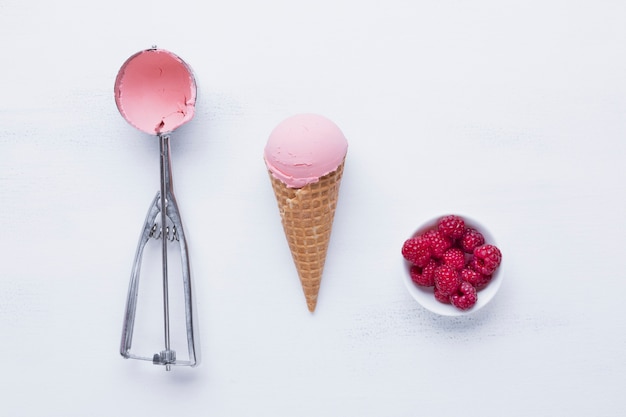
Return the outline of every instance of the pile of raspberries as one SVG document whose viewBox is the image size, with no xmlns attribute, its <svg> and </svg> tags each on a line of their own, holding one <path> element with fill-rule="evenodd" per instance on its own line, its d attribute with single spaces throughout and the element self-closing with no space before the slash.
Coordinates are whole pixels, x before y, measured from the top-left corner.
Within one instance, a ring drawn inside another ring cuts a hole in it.
<svg viewBox="0 0 626 417">
<path fill-rule="evenodd" d="M 434 287 L 434 296 L 440 302 L 453 305 L 461 310 L 467 310 L 473 307 L 477 301 L 477 292 L 486 287 L 490 282 L 502 259 L 501 251 L 495 246 L 486 243 L 483 235 L 474 228 L 466 226 L 464 219 L 456 215 L 446 215 L 438 220 L 436 226 L 405 241 L 402 248 L 402 255 L 410 264 L 410 275 L 413 282 L 419 286 L 428 287 Z"/>
</svg>

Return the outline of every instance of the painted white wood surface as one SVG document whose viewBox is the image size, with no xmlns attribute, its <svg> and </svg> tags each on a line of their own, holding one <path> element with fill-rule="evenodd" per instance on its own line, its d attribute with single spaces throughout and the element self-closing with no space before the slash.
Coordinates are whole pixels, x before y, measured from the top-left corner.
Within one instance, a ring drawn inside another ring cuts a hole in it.
<svg viewBox="0 0 626 417">
<path fill-rule="evenodd" d="M 626 230 L 626 3 L 619 1 L 331 1 L 129 2 L 29 1 L 0 1 L 0 297 L 0 414 L 10 416 L 208 415 L 213 416 L 411 416 L 415 415 L 518 416 L 622 416 L 626 411 L 626 265 L 624 253 Z M 171 137 L 175 188 L 191 250 L 203 361 L 200 367 L 167 372 L 150 364 L 125 361 L 117 354 L 128 278 L 142 219 L 158 186 L 158 143 L 127 125 L 115 108 L 112 89 L 117 70 L 129 55 L 156 44 L 181 56 L 195 71 L 200 92 L 196 118 Z M 351 143 L 317 313 L 308 314 L 288 251 L 262 155 L 265 139 L 278 121 L 298 112 L 317 112 L 334 119 Z M 473 316 L 459 318 L 436 317 L 416 304 L 403 287 L 400 245 L 422 221 L 450 212 L 468 215 L 488 225 L 503 249 L 505 282 L 493 303 Z"/>
</svg>

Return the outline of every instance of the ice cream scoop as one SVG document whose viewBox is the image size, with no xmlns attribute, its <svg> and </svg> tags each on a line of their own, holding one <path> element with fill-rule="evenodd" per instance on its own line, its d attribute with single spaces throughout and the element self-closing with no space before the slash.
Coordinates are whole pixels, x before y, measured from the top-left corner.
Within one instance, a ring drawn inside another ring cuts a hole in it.
<svg viewBox="0 0 626 417">
<path fill-rule="evenodd" d="M 348 144 L 346 139 L 339 127 L 330 120 L 320 115 L 312 114 L 299 114 L 286 119 L 275 128 L 270 135 L 264 153 L 266 165 L 273 176 L 292 188 L 299 188 L 319 180 L 319 178 L 337 169 L 346 156 Z"/>
<path fill-rule="evenodd" d="M 124 317 L 120 352 L 123 357 L 148 361 L 164 366 L 169 371 L 173 365 L 194 366 L 198 363 L 194 330 L 193 300 L 191 290 L 191 277 L 187 243 L 180 213 L 173 189 L 169 136 L 173 130 L 192 119 L 194 113 L 196 86 L 191 70 L 179 57 L 168 51 L 152 48 L 137 53 L 129 58 L 119 70 L 114 86 L 115 101 L 121 114 L 131 125 L 144 132 L 158 136 L 160 147 L 160 188 L 151 204 L 142 229 L 133 264 Z M 164 338 L 164 349 L 150 356 L 139 355 L 131 351 L 139 290 L 140 273 L 145 245 L 153 239 L 161 240 Z M 182 274 L 188 359 L 178 359 L 170 337 L 168 250 L 169 243 L 178 243 Z"/>
<path fill-rule="evenodd" d="M 313 114 L 301 114 L 289 118 L 279 124 L 271 133 L 265 148 L 264 157 L 279 209 L 283 228 L 304 293 L 309 312 L 315 310 L 328 248 L 348 144 L 342 132 L 333 122 L 322 116 Z"/>
<path fill-rule="evenodd" d="M 153 48 L 136 53 L 125 62 L 118 73 L 114 87 L 115 101 L 121 114 L 131 125 L 144 132 L 157 135 L 171 132 L 194 117 L 196 95 L 196 87 L 194 78 L 190 69 L 183 60 L 169 51 Z"/>
</svg>

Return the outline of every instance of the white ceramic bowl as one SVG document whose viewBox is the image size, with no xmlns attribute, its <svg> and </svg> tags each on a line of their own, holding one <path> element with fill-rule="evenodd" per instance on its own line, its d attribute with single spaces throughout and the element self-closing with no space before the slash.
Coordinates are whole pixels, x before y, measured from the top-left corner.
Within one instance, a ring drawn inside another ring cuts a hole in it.
<svg viewBox="0 0 626 417">
<path fill-rule="evenodd" d="M 478 296 L 477 303 L 470 309 L 463 311 L 450 304 L 445 304 L 435 300 L 433 287 L 425 287 L 419 286 L 412 281 L 409 270 L 411 265 L 408 261 L 404 260 L 404 272 L 403 277 L 406 288 L 414 299 L 421 305 L 428 310 L 437 314 L 447 316 L 461 316 L 471 314 L 479 310 L 491 301 L 498 291 L 501 285 L 503 277 L 502 268 L 502 263 L 493 275 L 491 282 L 483 289 L 478 292 Z M 499 248 L 498 244 L 486 227 L 474 220 L 464 215 L 458 215 L 463 218 L 467 226 L 475 228 L 482 233 L 485 238 L 485 243 L 492 244 Z M 415 236 L 436 227 L 437 222 L 443 215 L 424 223 L 412 236 Z"/>
</svg>

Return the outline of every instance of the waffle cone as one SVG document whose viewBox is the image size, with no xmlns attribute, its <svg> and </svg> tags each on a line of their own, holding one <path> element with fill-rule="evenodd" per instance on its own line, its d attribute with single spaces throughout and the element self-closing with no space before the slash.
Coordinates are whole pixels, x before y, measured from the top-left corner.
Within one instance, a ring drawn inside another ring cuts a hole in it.
<svg viewBox="0 0 626 417">
<path fill-rule="evenodd" d="M 272 185 L 278 205 L 285 234 L 299 276 L 306 300 L 307 305 L 310 312 L 315 310 L 333 222 L 344 163 L 343 161 L 336 170 L 320 178 L 318 182 L 309 184 L 301 188 L 289 188 L 281 180 L 277 179 L 270 174 Z"/>
</svg>

